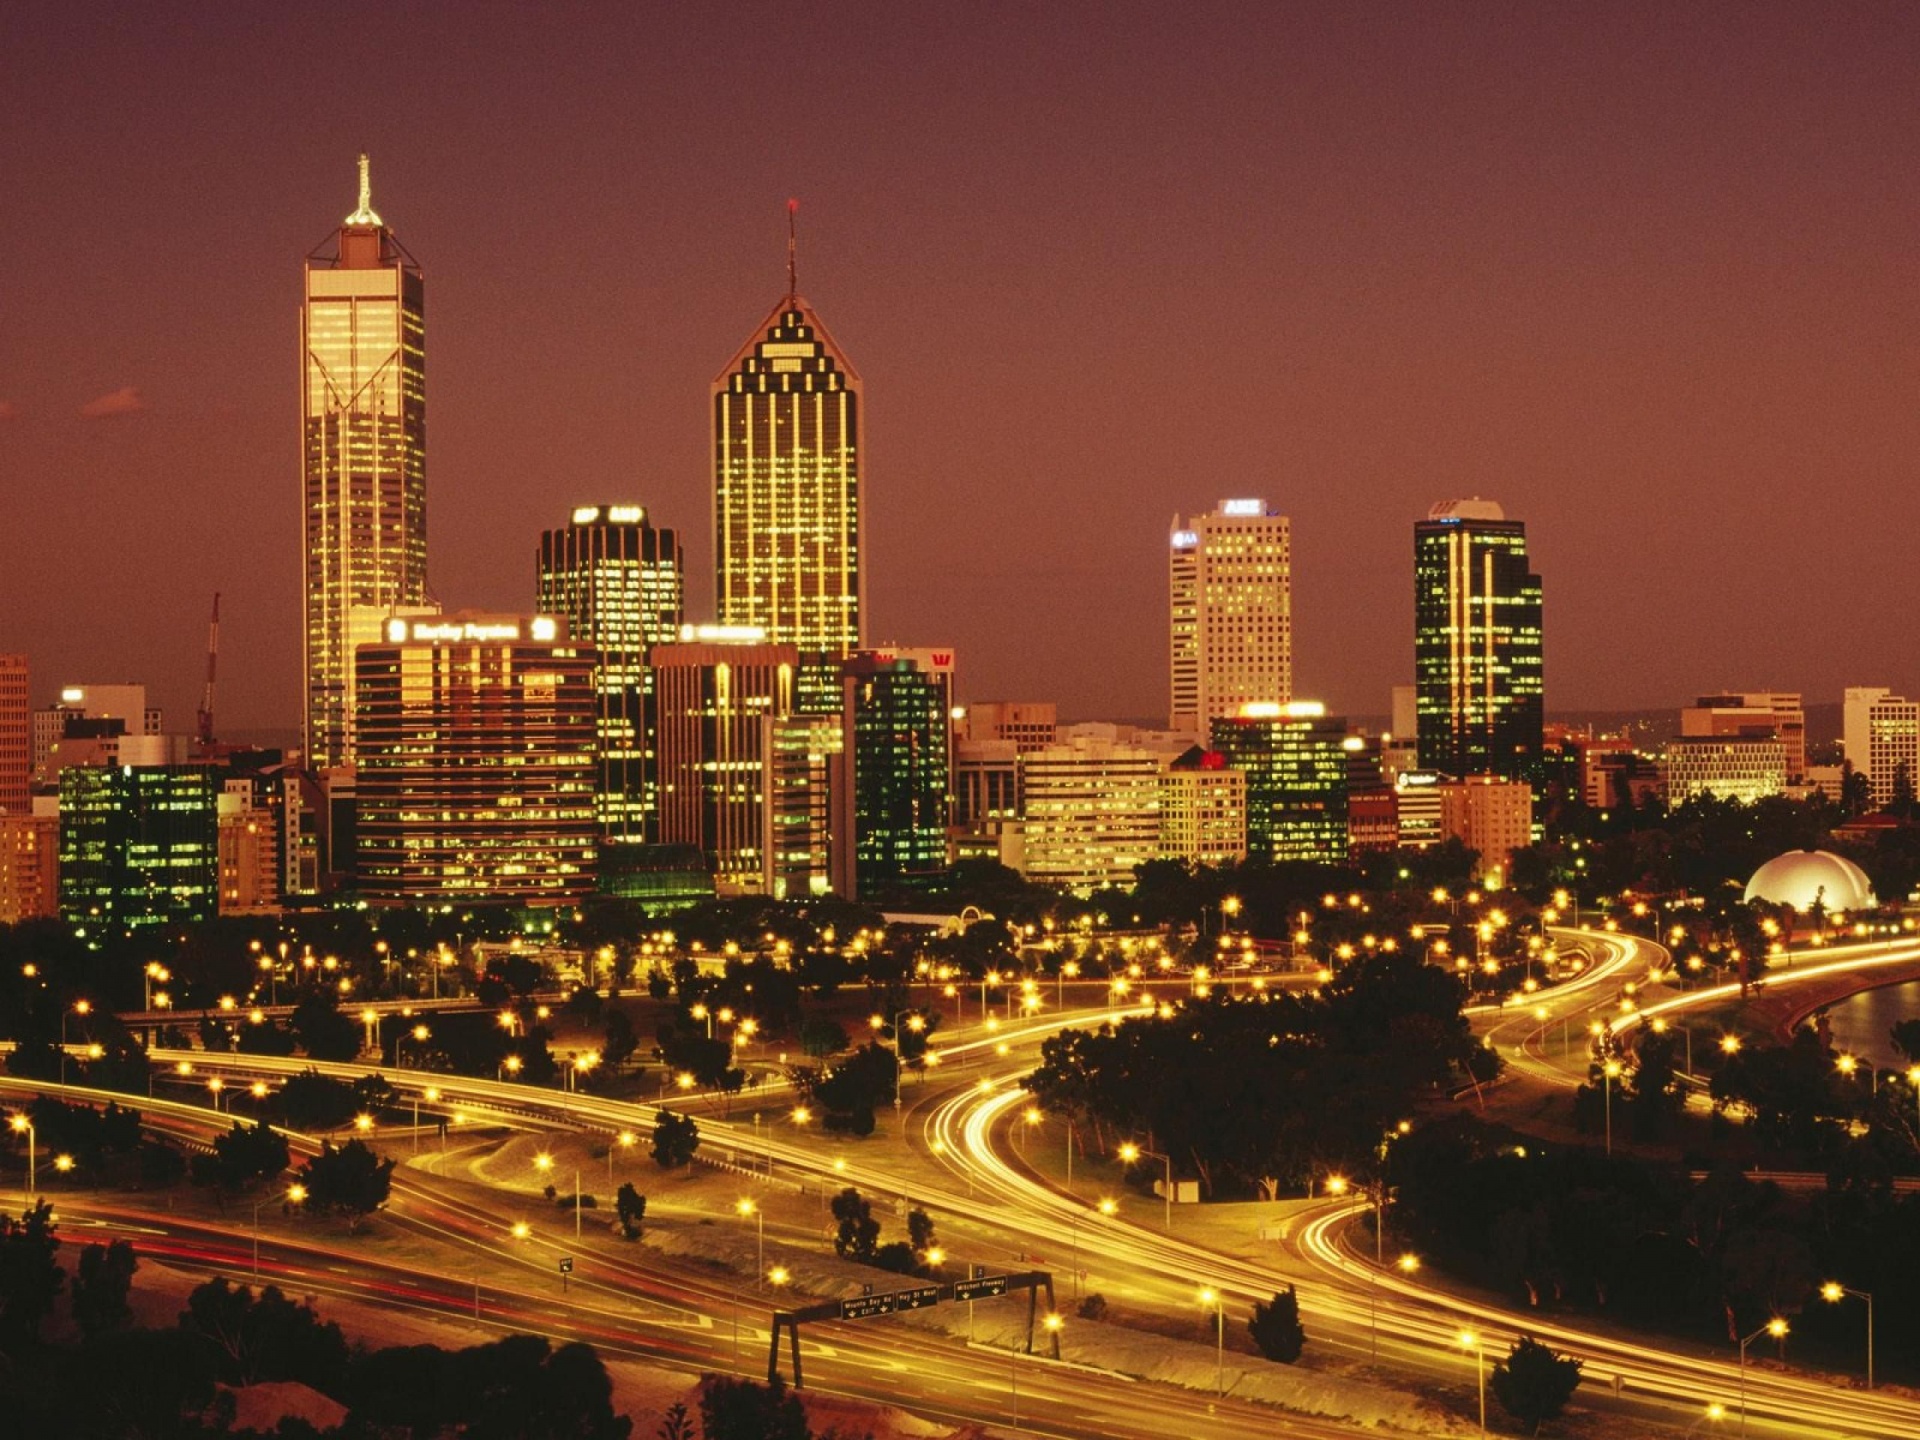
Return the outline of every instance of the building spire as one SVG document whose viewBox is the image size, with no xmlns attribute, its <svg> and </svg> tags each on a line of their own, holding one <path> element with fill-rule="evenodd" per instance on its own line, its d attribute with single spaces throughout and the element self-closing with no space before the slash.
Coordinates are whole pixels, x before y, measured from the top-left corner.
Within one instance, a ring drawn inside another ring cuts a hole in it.
<svg viewBox="0 0 1920 1440">
<path fill-rule="evenodd" d="M 355 212 L 347 217 L 344 223 L 349 226 L 383 226 L 380 216 L 371 209 L 370 165 L 369 156 L 363 152 L 358 157 L 359 182 L 358 207 Z"/>
<path fill-rule="evenodd" d="M 788 262 L 788 300 L 790 306 L 797 300 L 797 216 L 798 202 L 797 198 L 790 198 L 787 204 L 789 225 Z"/>
</svg>

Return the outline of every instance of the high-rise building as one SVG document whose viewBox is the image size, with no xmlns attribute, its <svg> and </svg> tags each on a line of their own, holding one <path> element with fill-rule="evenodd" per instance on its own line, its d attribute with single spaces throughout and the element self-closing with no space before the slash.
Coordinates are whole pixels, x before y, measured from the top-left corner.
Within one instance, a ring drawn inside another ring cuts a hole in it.
<svg viewBox="0 0 1920 1440">
<path fill-rule="evenodd" d="M 57 790 L 59 770 L 69 763 L 118 763 L 121 737 L 159 736 L 164 728 L 161 710 L 148 704 L 146 686 L 134 683 L 63 685 L 55 703 L 31 712 L 31 785 L 38 790 Z"/>
<path fill-rule="evenodd" d="M 1055 745 L 1018 757 L 1025 800 L 1024 861 L 1027 878 L 1084 893 L 1108 887 L 1132 887 L 1137 867 L 1156 856 L 1160 848 L 1162 757 L 1147 748 L 1101 738 L 1063 737 Z"/>
<path fill-rule="evenodd" d="M 685 626 L 681 642 L 654 648 L 651 654 L 658 713 L 660 843 L 691 848 L 703 855 L 721 894 L 761 894 L 770 890 L 770 828 L 767 812 L 768 759 L 774 724 L 793 717 L 798 653 L 793 646 L 766 642 L 761 631 L 750 627 Z M 794 799 L 782 797 L 783 814 Z"/>
<path fill-rule="evenodd" d="M 1669 738 L 1664 748 L 1662 776 L 1667 805 L 1675 807 L 1708 795 L 1745 804 L 1783 793 L 1787 783 L 1786 751 L 1780 739 L 1768 729 L 1756 733 L 1716 735 L 1683 735 Z"/>
<path fill-rule="evenodd" d="M 1057 705 L 1053 702 L 984 701 L 970 703 L 964 709 L 956 738 L 976 742 L 1012 742 L 1019 753 L 1027 753 L 1055 744 L 1058 728 Z"/>
<path fill-rule="evenodd" d="M 1497 503 L 1473 499 L 1441 502 L 1415 528 L 1415 646 L 1419 764 L 1458 778 L 1482 773 L 1520 779 L 1532 774 L 1543 746 L 1543 647 L 1541 583 L 1529 567 L 1524 523 L 1507 519 Z"/>
<path fill-rule="evenodd" d="M 58 869 L 59 821 L 52 800 L 41 801 L 49 807 L 44 812 L 38 808 L 28 813 L 0 815 L 0 925 L 53 917 L 58 911 Z"/>
<path fill-rule="evenodd" d="M 833 713 L 840 705 L 838 662 L 863 645 L 865 578 L 861 381 L 796 287 L 790 243 L 788 291 L 713 382 L 716 602 L 721 624 L 762 628 L 769 643 L 795 646 L 802 658 L 800 706 L 812 713 Z"/>
<path fill-rule="evenodd" d="M 842 745 L 834 770 L 833 889 L 845 899 L 867 898 L 886 888 L 924 884 L 947 870 L 952 791 L 953 651 L 890 649 L 856 653 L 843 664 Z"/>
<path fill-rule="evenodd" d="M 1876 808 L 1888 806 L 1903 784 L 1909 794 L 1920 791 L 1920 702 L 1896 696 L 1884 687 L 1848 687 L 1843 693 L 1843 753 L 1855 773 L 1866 777 L 1872 802 Z"/>
<path fill-rule="evenodd" d="M 216 771 L 206 765 L 73 765 L 60 772 L 59 905 L 61 917 L 94 938 L 98 933 L 211 919 L 217 910 L 218 873 L 217 816 L 219 786 Z"/>
<path fill-rule="evenodd" d="M 1347 726 L 1343 717 L 1328 716 L 1320 702 L 1253 702 L 1243 706 L 1239 714 L 1212 722 L 1211 748 L 1223 754 L 1229 766 L 1246 773 L 1247 849 L 1249 859 L 1344 864 L 1348 855 Z"/>
<path fill-rule="evenodd" d="M 358 648 L 355 868 L 362 897 L 381 906 L 468 902 L 538 906 L 573 903 L 593 890 L 598 834 L 594 810 L 594 658 L 590 648 L 574 645 L 557 617 L 459 613 L 433 618 L 389 618 L 384 639 Z"/>
<path fill-rule="evenodd" d="M 367 156 L 360 158 L 360 203 L 331 238 L 306 258 L 301 314 L 306 764 L 318 770 L 354 761 L 354 647 L 381 638 L 380 625 L 395 608 L 427 604 L 425 343 L 423 279 L 419 266 L 371 207 Z"/>
<path fill-rule="evenodd" d="M 1247 857 L 1246 774 L 1227 765 L 1224 754 L 1196 746 L 1167 765 L 1160 775 L 1160 837 L 1157 855 L 1189 864 L 1218 867 L 1238 864 Z"/>
<path fill-rule="evenodd" d="M 598 658 L 595 682 L 598 706 L 596 751 L 597 807 L 603 840 L 617 844 L 649 843 L 657 836 L 657 748 L 651 711 L 652 685 L 646 657 L 650 647 L 676 641 L 683 617 L 682 551 L 676 531 L 653 527 L 638 504 L 576 507 L 568 527 L 543 532 L 538 561 L 538 609 L 565 618 L 576 642 L 592 646 Z"/>
<path fill-rule="evenodd" d="M 780 899 L 826 894 L 831 889 L 834 864 L 832 803 L 834 770 L 844 746 L 842 719 L 836 716 L 795 715 L 768 720 L 764 788 L 766 893 Z"/>
<path fill-rule="evenodd" d="M 28 660 L 25 654 L 0 653 L 0 815 L 23 815 L 29 813 L 29 782 L 32 755 Z"/>
<path fill-rule="evenodd" d="M 1805 776 L 1805 714 L 1800 694 L 1767 692 L 1725 692 L 1697 697 L 1694 705 L 1680 710 L 1680 735 L 1689 738 L 1727 737 L 1760 738 L 1770 735 L 1780 740 L 1784 759 L 1784 784 L 1799 785 Z"/>
<path fill-rule="evenodd" d="M 1215 511 L 1181 523 L 1177 515 L 1170 536 L 1169 575 L 1171 655 L 1171 729 L 1204 738 L 1212 721 L 1237 714 L 1243 704 L 1263 702 L 1284 704 L 1291 699 L 1290 521 L 1258 498 L 1222 500 Z"/>
<path fill-rule="evenodd" d="M 1441 806 L 1441 831 L 1445 838 L 1456 839 L 1478 855 L 1475 877 L 1492 888 L 1501 888 L 1510 874 L 1513 853 L 1532 844 L 1532 790 L 1529 784 L 1482 776 L 1437 785 Z"/>
</svg>

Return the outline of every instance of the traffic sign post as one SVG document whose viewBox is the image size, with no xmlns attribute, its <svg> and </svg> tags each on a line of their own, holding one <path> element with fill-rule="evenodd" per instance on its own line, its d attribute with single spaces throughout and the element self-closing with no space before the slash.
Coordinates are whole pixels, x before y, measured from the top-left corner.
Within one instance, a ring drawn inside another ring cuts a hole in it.
<svg viewBox="0 0 1920 1440">
<path fill-rule="evenodd" d="M 560 1257 L 558 1264 L 558 1270 L 562 1278 L 563 1294 L 568 1293 L 568 1278 L 574 1270 L 574 1261 L 571 1256 Z"/>
</svg>

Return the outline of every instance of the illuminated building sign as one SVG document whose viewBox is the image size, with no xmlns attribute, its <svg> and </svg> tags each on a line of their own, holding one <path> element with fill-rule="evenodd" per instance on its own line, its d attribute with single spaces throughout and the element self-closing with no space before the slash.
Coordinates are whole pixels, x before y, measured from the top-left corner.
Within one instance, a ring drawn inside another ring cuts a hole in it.
<svg viewBox="0 0 1920 1440">
<path fill-rule="evenodd" d="M 575 524 L 591 524 L 598 520 L 600 515 L 600 507 L 579 507 L 572 512 L 571 521 Z"/>
<path fill-rule="evenodd" d="M 1265 502 L 1259 499 L 1244 498 L 1224 500 L 1220 507 L 1220 512 L 1223 516 L 1236 517 L 1256 517 L 1263 516 L 1265 512 Z"/>
<path fill-rule="evenodd" d="M 1198 546 L 1199 540 L 1198 534 L 1192 530 L 1175 530 L 1171 536 L 1172 547 L 1176 549 L 1192 549 Z"/>
<path fill-rule="evenodd" d="M 441 644 L 513 642 L 522 639 L 522 626 L 518 620 L 409 620 L 395 616 L 386 622 L 387 643 Z M 558 636 L 558 623 L 552 616 L 536 616 L 529 621 L 526 628 L 528 638 L 537 642 L 554 641 Z"/>
<path fill-rule="evenodd" d="M 684 624 L 680 627 L 679 638 L 684 643 L 726 643 L 755 644 L 764 643 L 767 639 L 766 627 L 751 625 L 701 624 Z"/>
</svg>

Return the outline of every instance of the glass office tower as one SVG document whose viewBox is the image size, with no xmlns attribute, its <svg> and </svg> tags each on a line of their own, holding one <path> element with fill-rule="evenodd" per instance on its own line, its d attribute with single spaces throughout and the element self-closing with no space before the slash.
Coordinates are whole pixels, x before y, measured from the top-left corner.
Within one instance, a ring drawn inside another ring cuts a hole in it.
<svg viewBox="0 0 1920 1440">
<path fill-rule="evenodd" d="M 658 839 L 657 723 L 652 710 L 654 685 L 648 662 L 649 648 L 677 640 L 683 613 L 682 550 L 675 531 L 651 526 L 643 506 L 607 505 L 576 508 L 567 527 L 543 532 L 538 559 L 538 609 L 566 618 L 573 638 L 597 652 L 596 804 L 602 839 L 610 844 L 651 844 Z"/>
<path fill-rule="evenodd" d="M 307 765 L 319 769 L 353 763 L 354 645 L 379 639 L 381 621 L 396 607 L 417 607 L 426 603 L 426 458 L 423 282 L 419 266 L 371 208 L 367 157 L 361 156 L 359 206 L 306 262 L 301 325 L 305 628 L 305 733 Z"/>
<path fill-rule="evenodd" d="M 861 482 L 861 382 L 808 303 L 790 289 L 713 384 L 716 599 L 721 624 L 762 628 L 769 643 L 792 645 L 802 654 L 798 706 L 809 713 L 832 713 L 840 707 L 838 662 L 861 645 L 864 628 L 863 492 Z"/>
<path fill-rule="evenodd" d="M 1418 759 L 1422 768 L 1458 777 L 1488 774 L 1514 779 L 1534 779 L 1543 749 L 1543 609 L 1541 581 L 1529 568 L 1524 523 L 1507 519 L 1498 503 L 1475 499 L 1443 502 L 1415 527 L 1415 644 Z"/>
</svg>

